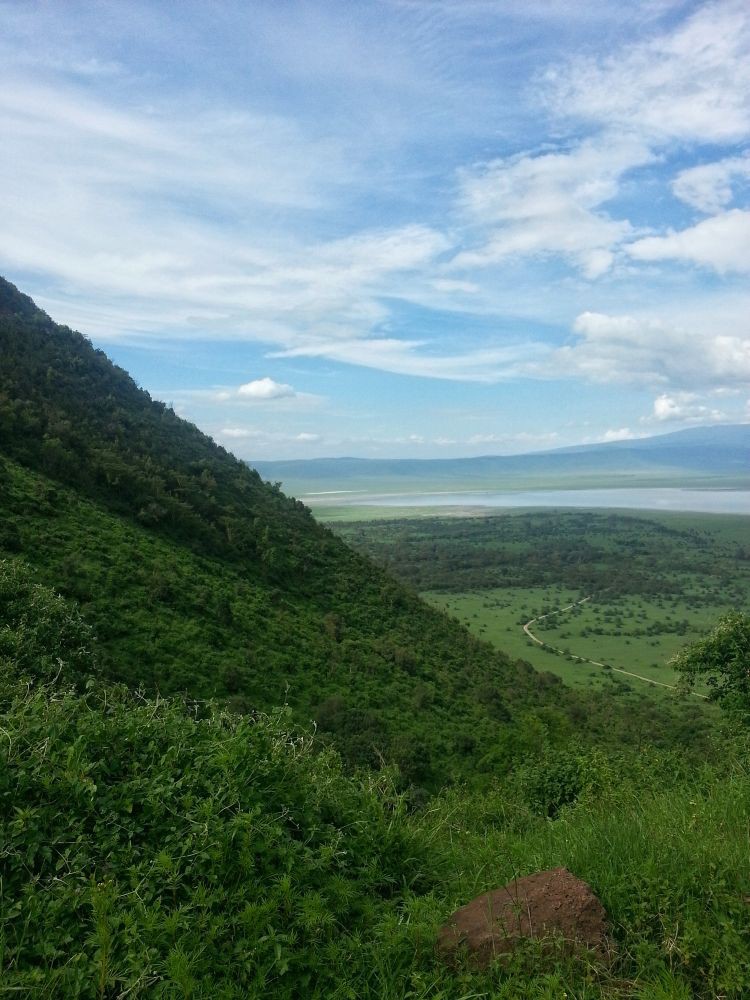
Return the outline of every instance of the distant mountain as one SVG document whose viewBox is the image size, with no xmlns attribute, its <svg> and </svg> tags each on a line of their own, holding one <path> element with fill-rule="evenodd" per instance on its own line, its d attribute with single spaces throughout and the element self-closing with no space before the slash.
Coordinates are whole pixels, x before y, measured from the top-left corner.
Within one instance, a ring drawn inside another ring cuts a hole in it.
<svg viewBox="0 0 750 1000">
<path fill-rule="evenodd" d="M 354 490 L 377 493 L 402 490 L 406 492 L 436 489 L 491 489 L 583 487 L 614 485 L 721 485 L 750 485 L 750 424 L 697 427 L 653 437 L 577 446 L 520 455 L 421 460 L 340 458 L 251 463 L 263 477 L 280 482 L 285 490 L 299 496 L 317 492 Z"/>
</svg>

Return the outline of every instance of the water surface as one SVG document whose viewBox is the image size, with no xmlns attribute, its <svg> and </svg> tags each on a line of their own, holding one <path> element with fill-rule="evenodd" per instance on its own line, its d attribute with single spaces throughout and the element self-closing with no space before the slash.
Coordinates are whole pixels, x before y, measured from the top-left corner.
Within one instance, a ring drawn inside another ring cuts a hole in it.
<svg viewBox="0 0 750 1000">
<path fill-rule="evenodd" d="M 648 487 L 568 490 L 543 490 L 500 492 L 490 491 L 371 494 L 355 497 L 349 495 L 343 503 L 349 506 L 425 507 L 429 506 L 514 508 L 519 507 L 561 507 L 634 509 L 715 513 L 750 515 L 750 490 L 663 488 Z"/>
</svg>

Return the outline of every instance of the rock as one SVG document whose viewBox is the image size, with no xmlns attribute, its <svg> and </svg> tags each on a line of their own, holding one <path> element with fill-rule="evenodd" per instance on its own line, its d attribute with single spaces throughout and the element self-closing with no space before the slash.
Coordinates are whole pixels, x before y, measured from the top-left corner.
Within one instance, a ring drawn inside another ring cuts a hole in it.
<svg viewBox="0 0 750 1000">
<path fill-rule="evenodd" d="M 602 905 L 587 883 L 578 878 L 564 868 L 556 868 L 511 881 L 501 888 L 481 895 L 454 912 L 439 932 L 437 945 L 439 953 L 448 961 L 454 961 L 463 953 L 475 968 L 485 969 L 496 957 L 512 953 L 522 940 L 532 938 L 539 940 L 556 939 L 572 950 L 593 951 L 600 960 L 609 959 L 610 945 L 607 935 L 607 917 Z"/>
</svg>

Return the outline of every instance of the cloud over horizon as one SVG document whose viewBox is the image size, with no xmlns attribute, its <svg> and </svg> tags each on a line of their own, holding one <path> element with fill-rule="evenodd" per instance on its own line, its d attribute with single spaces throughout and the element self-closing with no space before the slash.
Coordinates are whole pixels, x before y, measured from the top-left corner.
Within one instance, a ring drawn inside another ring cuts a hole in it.
<svg viewBox="0 0 750 1000">
<path fill-rule="evenodd" d="M 547 421 L 529 434 L 550 434 L 556 419 L 551 384 L 573 413 L 564 440 L 624 431 L 646 418 L 674 424 L 695 420 L 681 394 L 750 386 L 750 59 L 750 10 L 736 0 L 684 5 L 677 0 L 569 5 L 532 3 L 523 12 L 494 4 L 384 0 L 341 17 L 332 0 L 294 11 L 266 0 L 248 6 L 229 2 L 213 15 L 193 0 L 175 12 L 135 0 L 125 15 L 120 4 L 77 1 L 68 9 L 37 3 L 4 5 L 5 31 L 0 40 L 0 119 L 6 155 L 0 161 L 0 271 L 32 293 L 56 319 L 79 328 L 108 349 L 142 361 L 149 386 L 164 385 L 204 427 L 241 429 L 234 406 L 272 403 L 286 447 L 324 447 L 336 422 L 367 423 L 357 440 L 398 440 L 389 422 L 404 421 L 415 398 L 425 414 L 411 436 L 414 449 L 439 440 L 468 442 L 499 433 L 492 421 L 518 423 L 524 408 Z M 153 362 L 176 352 L 196 361 L 190 386 L 177 368 Z M 300 431 L 292 417 L 314 401 L 317 423 Z M 618 412 L 602 405 L 603 385 L 616 388 Z M 234 371 L 274 371 L 239 385 Z M 742 400 L 731 397 L 726 417 L 743 419 Z M 678 403 L 653 412 L 654 392 Z M 467 424 L 460 433 L 451 428 L 451 406 Z"/>
</svg>

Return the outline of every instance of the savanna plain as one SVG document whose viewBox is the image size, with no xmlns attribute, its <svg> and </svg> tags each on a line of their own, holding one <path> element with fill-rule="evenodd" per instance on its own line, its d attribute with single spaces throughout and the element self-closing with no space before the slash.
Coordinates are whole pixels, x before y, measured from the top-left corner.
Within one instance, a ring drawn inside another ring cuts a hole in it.
<svg viewBox="0 0 750 1000">
<path fill-rule="evenodd" d="M 748 517 L 694 513 L 576 510 L 488 511 L 440 516 L 425 507 L 410 517 L 385 520 L 386 511 L 378 509 L 372 520 L 334 522 L 337 533 L 419 591 L 426 600 L 457 618 L 474 634 L 577 687 L 648 684 L 655 696 L 663 684 L 675 689 L 679 679 L 669 661 L 682 646 L 701 637 L 723 613 L 750 604 L 750 543 Z M 525 624 L 539 641 L 534 642 L 524 630 Z"/>
</svg>

